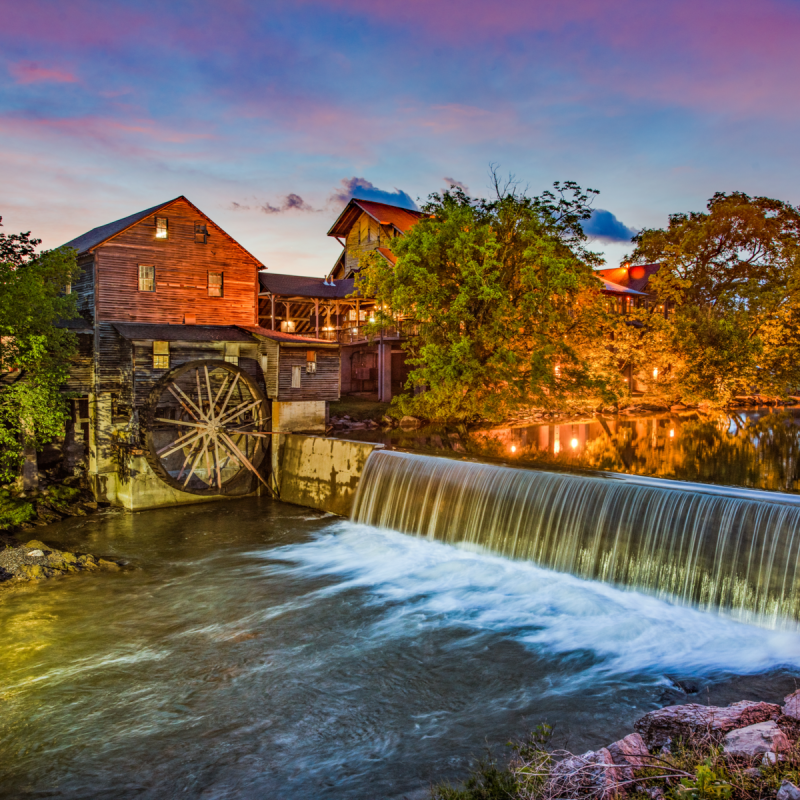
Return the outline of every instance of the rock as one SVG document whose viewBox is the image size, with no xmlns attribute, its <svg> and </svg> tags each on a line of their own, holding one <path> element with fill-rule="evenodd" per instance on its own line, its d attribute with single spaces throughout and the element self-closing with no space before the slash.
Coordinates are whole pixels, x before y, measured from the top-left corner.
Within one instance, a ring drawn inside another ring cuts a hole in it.
<svg viewBox="0 0 800 800">
<path fill-rule="evenodd" d="M 725 753 L 731 756 L 750 759 L 765 753 L 778 753 L 790 749 L 790 743 L 786 735 L 774 721 L 766 721 L 733 730 L 726 734 L 723 740 L 723 748 Z"/>
<path fill-rule="evenodd" d="M 602 748 L 597 751 L 590 751 L 580 756 L 573 756 L 556 763 L 552 769 L 548 781 L 547 794 L 552 797 L 561 797 L 572 798 L 587 794 L 602 800 L 608 800 L 618 793 L 619 774 L 608 749 Z"/>
<path fill-rule="evenodd" d="M 647 714 L 635 723 L 634 728 L 641 735 L 648 747 L 659 747 L 676 738 L 686 739 L 709 736 L 716 741 L 729 731 L 777 718 L 780 713 L 780 707 L 774 704 L 750 701 L 741 701 L 725 707 L 705 706 L 698 704 L 690 704 L 666 707 Z"/>
<path fill-rule="evenodd" d="M 776 800 L 800 800 L 800 789 L 796 785 L 789 781 L 784 779 L 782 782 L 777 794 Z"/>
<path fill-rule="evenodd" d="M 399 423 L 401 428 L 414 428 L 421 427 L 422 423 L 420 419 L 412 416 L 407 415 L 403 416 Z"/>
<path fill-rule="evenodd" d="M 35 580 L 45 579 L 48 575 L 44 568 L 39 565 L 21 565 L 19 568 L 19 575 L 24 578 Z"/>
<path fill-rule="evenodd" d="M 800 720 L 800 689 L 784 697 L 785 704 L 782 707 L 782 711 L 785 716 Z"/>
<path fill-rule="evenodd" d="M 27 549 L 50 550 L 51 548 L 39 540 L 32 539 L 22 546 Z"/>
<path fill-rule="evenodd" d="M 120 570 L 120 565 L 113 561 L 108 560 L 103 558 L 98 559 L 98 564 L 101 568 L 108 569 L 114 571 Z"/>
<path fill-rule="evenodd" d="M 59 559 L 63 562 L 67 564 L 74 564 L 78 562 L 78 557 L 73 553 L 65 551 L 59 554 Z"/>
<path fill-rule="evenodd" d="M 27 552 L 26 555 L 36 558 L 44 556 L 44 552 L 40 549 L 35 549 Z"/>
<path fill-rule="evenodd" d="M 633 733 L 613 743 L 606 748 L 610 754 L 614 763 L 618 768 L 618 778 L 625 781 L 634 779 L 633 769 L 651 765 L 652 761 L 649 757 L 648 749 L 642 737 L 637 733 Z"/>
</svg>

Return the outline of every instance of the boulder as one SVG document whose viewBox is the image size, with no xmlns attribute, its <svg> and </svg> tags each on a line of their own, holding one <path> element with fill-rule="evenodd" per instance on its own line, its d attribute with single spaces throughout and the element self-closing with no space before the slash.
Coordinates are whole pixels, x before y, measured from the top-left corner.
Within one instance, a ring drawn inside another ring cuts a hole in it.
<svg viewBox="0 0 800 800">
<path fill-rule="evenodd" d="M 785 716 L 800 720 L 800 689 L 784 697 L 784 704 L 782 707 L 782 711 Z"/>
<path fill-rule="evenodd" d="M 35 550 L 30 550 L 25 554 L 27 555 L 35 558 L 42 557 L 44 556 L 44 552 L 40 549 L 33 549 Z"/>
<path fill-rule="evenodd" d="M 800 789 L 796 785 L 789 781 L 784 779 L 782 782 L 777 794 L 776 800 L 800 800 Z"/>
<path fill-rule="evenodd" d="M 400 421 L 400 427 L 405 428 L 416 428 L 421 427 L 422 421 L 416 417 L 405 415 Z"/>
<path fill-rule="evenodd" d="M 27 549 L 42 550 L 50 550 L 51 548 L 39 540 L 32 539 L 22 546 Z"/>
<path fill-rule="evenodd" d="M 677 738 L 689 739 L 700 737 L 709 737 L 714 740 L 718 740 L 729 731 L 758 723 L 777 719 L 781 710 L 779 706 L 769 703 L 749 701 L 741 701 L 725 707 L 705 706 L 698 704 L 689 704 L 662 708 L 647 714 L 635 723 L 634 728 L 641 735 L 648 747 L 660 747 Z"/>
<path fill-rule="evenodd" d="M 557 763 L 553 766 L 548 780 L 547 795 L 553 798 L 573 798 L 589 794 L 599 800 L 608 800 L 618 794 L 619 774 L 608 748 L 602 748 L 597 751 L 590 751 L 580 756 L 572 756 Z"/>
<path fill-rule="evenodd" d="M 613 743 L 606 748 L 610 754 L 614 763 L 617 767 L 617 776 L 619 780 L 628 781 L 633 779 L 633 769 L 648 766 L 653 762 L 649 757 L 648 748 L 639 733 L 633 733 Z"/>
<path fill-rule="evenodd" d="M 776 723 L 772 720 L 735 729 L 726 734 L 723 740 L 723 749 L 726 754 L 733 757 L 753 759 L 757 756 L 767 753 L 779 753 L 790 749 L 790 743 L 786 735 Z"/>
</svg>

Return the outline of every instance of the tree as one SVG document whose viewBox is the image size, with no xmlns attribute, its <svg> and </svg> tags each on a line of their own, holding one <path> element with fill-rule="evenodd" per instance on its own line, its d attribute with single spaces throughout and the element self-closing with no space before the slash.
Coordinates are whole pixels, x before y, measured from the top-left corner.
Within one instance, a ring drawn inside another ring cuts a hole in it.
<svg viewBox="0 0 800 800">
<path fill-rule="evenodd" d="M 555 191 L 532 197 L 518 190 L 512 178 L 503 185 L 493 171 L 495 199 L 472 199 L 456 186 L 441 194 L 432 194 L 423 209 L 425 216 L 403 237 L 394 239 L 391 247 L 398 260 L 394 267 L 373 252 L 361 258 L 358 288 L 362 296 L 374 297 L 385 311 L 377 314 L 376 325 L 391 324 L 391 317 L 403 317 L 413 325 L 414 334 L 405 345 L 411 370 L 408 387 L 415 392 L 395 398 L 399 410 L 435 420 L 499 420 L 515 409 L 535 405 L 555 406 L 591 397 L 614 398 L 620 382 L 599 332 L 607 316 L 600 295 L 601 284 L 592 271 L 601 259 L 586 249 L 581 221 L 589 217 L 592 190 L 584 192 L 573 182 L 554 185 Z"/>
<path fill-rule="evenodd" d="M 654 350 L 655 334 L 659 337 L 662 361 L 671 362 L 671 380 L 677 393 L 686 399 L 726 402 L 735 393 L 765 392 L 782 393 L 800 385 L 800 223 L 800 209 L 779 200 L 737 193 L 716 193 L 707 204 L 707 211 L 670 215 L 667 229 L 644 229 L 633 239 L 637 247 L 629 259 L 634 262 L 660 262 L 663 268 L 651 279 L 650 288 L 675 311 L 667 322 L 650 313 L 642 318 L 649 324 L 650 340 L 642 350 Z"/>
<path fill-rule="evenodd" d="M 77 316 L 75 296 L 64 291 L 77 274 L 76 251 L 63 248 L 35 253 L 40 240 L 32 239 L 29 232 L 9 235 L 0 232 L 0 480 L 9 481 L 19 473 L 24 453 L 35 455 L 35 450 L 62 434 L 67 414 L 66 402 L 61 390 L 67 377 L 69 361 L 76 351 L 76 336 L 58 323 Z"/>
</svg>

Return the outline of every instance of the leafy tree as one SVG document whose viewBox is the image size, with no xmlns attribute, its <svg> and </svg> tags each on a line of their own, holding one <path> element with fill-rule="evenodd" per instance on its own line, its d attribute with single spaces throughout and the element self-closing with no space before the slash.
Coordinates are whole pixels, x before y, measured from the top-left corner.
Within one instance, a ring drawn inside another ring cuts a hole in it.
<svg viewBox="0 0 800 800">
<path fill-rule="evenodd" d="M 430 197 L 421 220 L 403 237 L 392 240 L 397 263 L 394 267 L 373 253 L 361 257 L 358 287 L 362 295 L 374 297 L 386 311 L 379 313 L 375 325 L 388 324 L 395 315 L 413 322 L 415 333 L 406 344 L 411 368 L 408 386 L 416 392 L 395 399 L 398 410 L 436 420 L 498 420 L 515 408 L 537 405 L 554 406 L 595 396 L 612 399 L 620 381 L 599 332 L 607 317 L 600 295 L 601 284 L 592 272 L 600 257 L 586 249 L 581 221 L 589 217 L 592 189 L 585 192 L 574 182 L 553 185 L 555 190 L 533 197 L 519 190 L 512 179 L 502 184 L 494 171 L 495 199 L 473 199 L 456 187 Z"/>
<path fill-rule="evenodd" d="M 29 232 L 8 235 L 0 232 L 0 480 L 11 481 L 19 472 L 25 450 L 30 454 L 62 433 L 67 414 L 66 402 L 60 390 L 67 377 L 69 361 L 76 351 L 76 336 L 58 323 L 77 316 L 75 296 L 64 292 L 77 273 L 75 250 L 63 249 L 35 253 L 40 240 L 32 239 Z"/>
<path fill-rule="evenodd" d="M 671 215 L 667 229 L 644 229 L 634 239 L 636 246 L 630 261 L 662 263 L 662 268 L 650 281 L 651 290 L 675 309 L 668 322 L 651 311 L 640 315 L 649 328 L 639 352 L 654 354 L 672 369 L 670 374 L 661 369 L 662 382 L 667 375 L 675 394 L 685 399 L 724 402 L 736 393 L 758 391 L 780 393 L 800 385 L 800 226 L 800 209 L 781 201 L 739 193 L 716 193 L 707 204 L 707 211 Z"/>
</svg>

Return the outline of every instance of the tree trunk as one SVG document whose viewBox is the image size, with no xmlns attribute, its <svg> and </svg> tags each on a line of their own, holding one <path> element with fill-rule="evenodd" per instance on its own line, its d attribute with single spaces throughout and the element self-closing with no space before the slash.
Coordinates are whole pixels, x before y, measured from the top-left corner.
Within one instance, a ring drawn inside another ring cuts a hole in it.
<svg viewBox="0 0 800 800">
<path fill-rule="evenodd" d="M 37 455 L 35 446 L 31 443 L 26 442 L 23 449 L 24 458 L 22 472 L 22 487 L 24 492 L 34 491 L 38 489 L 39 484 Z"/>
</svg>

